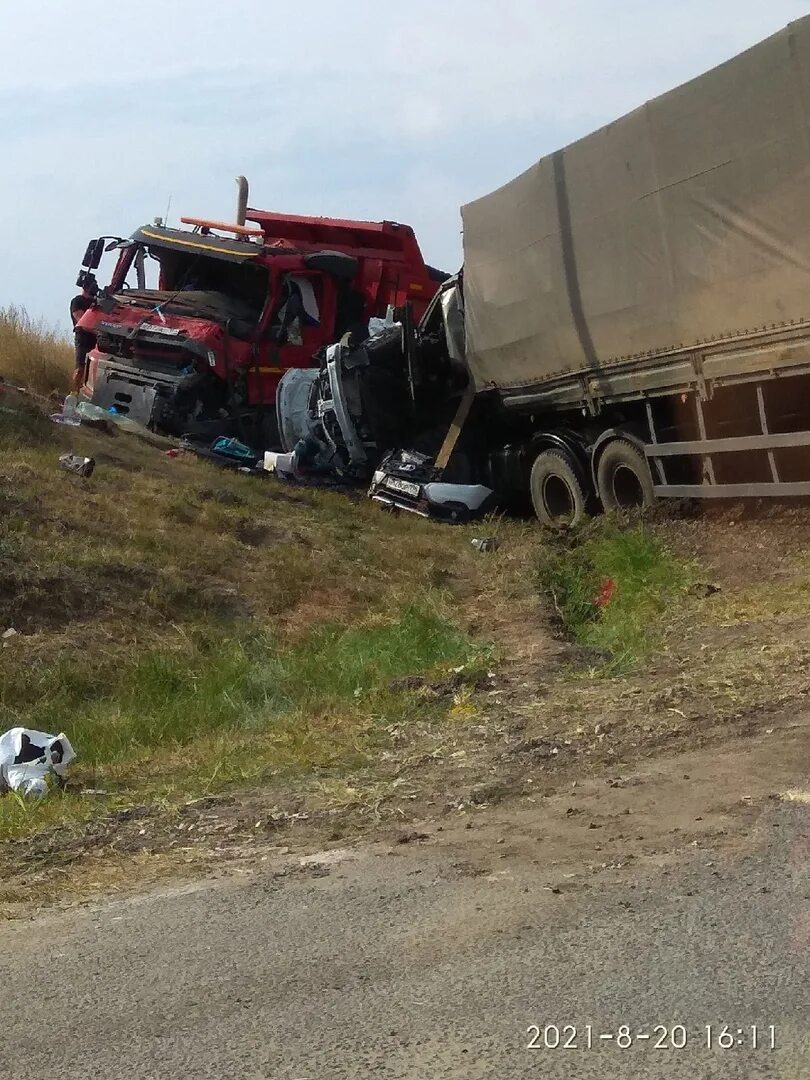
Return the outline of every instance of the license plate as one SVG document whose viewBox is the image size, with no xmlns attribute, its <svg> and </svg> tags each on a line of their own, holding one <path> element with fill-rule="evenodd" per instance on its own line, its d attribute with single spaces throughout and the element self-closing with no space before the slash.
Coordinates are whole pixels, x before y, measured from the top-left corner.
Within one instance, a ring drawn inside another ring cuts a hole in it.
<svg viewBox="0 0 810 1080">
<path fill-rule="evenodd" d="M 179 335 L 180 330 L 177 328 L 147 324 L 142 327 L 142 329 L 150 333 L 174 337 Z"/>
<path fill-rule="evenodd" d="M 387 477 L 384 482 L 384 487 L 390 490 L 408 495 L 414 497 L 418 496 L 420 491 L 420 486 L 419 484 L 393 477 Z"/>
</svg>

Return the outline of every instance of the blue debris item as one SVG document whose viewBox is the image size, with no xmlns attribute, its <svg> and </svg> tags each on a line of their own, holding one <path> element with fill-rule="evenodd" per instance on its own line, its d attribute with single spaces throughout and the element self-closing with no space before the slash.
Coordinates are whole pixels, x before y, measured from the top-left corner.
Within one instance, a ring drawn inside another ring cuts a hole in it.
<svg viewBox="0 0 810 1080">
<path fill-rule="evenodd" d="M 255 452 L 245 444 L 234 438 L 230 438 L 222 436 L 214 440 L 210 449 L 217 454 L 242 461 L 245 460 L 255 460 L 256 456 Z"/>
</svg>

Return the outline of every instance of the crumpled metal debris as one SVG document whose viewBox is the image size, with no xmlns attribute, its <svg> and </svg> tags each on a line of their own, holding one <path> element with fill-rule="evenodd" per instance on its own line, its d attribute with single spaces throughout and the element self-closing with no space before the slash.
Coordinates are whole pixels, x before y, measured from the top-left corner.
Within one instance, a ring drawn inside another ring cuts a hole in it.
<svg viewBox="0 0 810 1080">
<path fill-rule="evenodd" d="M 64 470 L 86 478 L 90 477 L 95 467 L 95 459 L 73 454 L 66 453 L 59 457 L 59 466 Z"/>
</svg>

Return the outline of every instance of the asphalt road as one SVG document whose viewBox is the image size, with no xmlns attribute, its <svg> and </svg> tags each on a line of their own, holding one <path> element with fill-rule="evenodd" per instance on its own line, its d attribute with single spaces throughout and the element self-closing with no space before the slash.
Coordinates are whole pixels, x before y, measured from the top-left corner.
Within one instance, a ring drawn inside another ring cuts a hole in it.
<svg viewBox="0 0 810 1080">
<path fill-rule="evenodd" d="M 400 848 L 367 848 L 320 868 L 317 862 L 279 874 L 270 868 L 237 881 L 215 882 L 6 925 L 0 932 L 3 961 L 3 1019 L 0 1028 L 0 1073 L 15 1080 L 194 1078 L 282 1080 L 336 1078 L 520 1078 L 524 1077 L 797 1078 L 810 1076 L 810 806 L 773 804 L 751 844 L 724 856 L 701 849 L 627 876 L 604 871 L 555 892 L 543 887 L 533 866 L 474 873 L 439 848 L 415 844 Z M 530 1026 L 576 1026 L 578 1048 L 526 1049 Z M 705 1048 L 705 1025 L 726 1025 L 748 1045 L 726 1050 Z M 626 1049 L 598 1036 L 618 1033 L 627 1024 L 635 1044 Z M 751 1048 L 751 1024 L 758 1025 L 759 1049 Z M 769 1049 L 769 1025 L 776 1025 L 776 1050 Z"/>
</svg>

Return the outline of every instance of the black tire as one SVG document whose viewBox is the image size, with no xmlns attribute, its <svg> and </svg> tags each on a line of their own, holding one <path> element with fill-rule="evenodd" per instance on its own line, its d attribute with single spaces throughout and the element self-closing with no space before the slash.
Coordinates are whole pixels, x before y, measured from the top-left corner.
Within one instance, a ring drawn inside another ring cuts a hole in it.
<svg viewBox="0 0 810 1080">
<path fill-rule="evenodd" d="M 579 477 L 573 467 L 563 454 L 555 451 L 545 451 L 538 456 L 533 465 L 530 476 L 530 493 L 535 513 L 539 521 L 546 526 L 555 529 L 566 529 L 578 524 L 585 518 L 587 496 Z"/>
<path fill-rule="evenodd" d="M 609 443 L 600 456 L 597 469 L 597 492 L 606 512 L 617 511 L 621 512 L 651 506 L 655 500 L 652 477 L 646 457 L 635 445 L 625 439 L 618 439 Z"/>
</svg>

